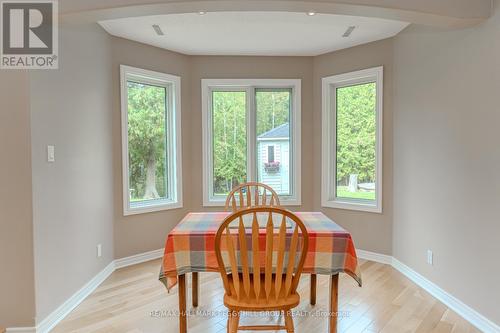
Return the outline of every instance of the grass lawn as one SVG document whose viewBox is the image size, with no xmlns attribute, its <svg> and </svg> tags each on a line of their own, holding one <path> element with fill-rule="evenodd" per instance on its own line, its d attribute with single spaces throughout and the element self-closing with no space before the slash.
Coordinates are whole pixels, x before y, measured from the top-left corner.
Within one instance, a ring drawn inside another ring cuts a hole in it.
<svg viewBox="0 0 500 333">
<path fill-rule="evenodd" d="M 337 189 L 337 197 L 343 198 L 362 199 L 371 200 L 375 200 L 375 192 L 360 192 L 362 191 L 354 192 L 349 192 L 347 186 L 338 186 Z"/>
</svg>

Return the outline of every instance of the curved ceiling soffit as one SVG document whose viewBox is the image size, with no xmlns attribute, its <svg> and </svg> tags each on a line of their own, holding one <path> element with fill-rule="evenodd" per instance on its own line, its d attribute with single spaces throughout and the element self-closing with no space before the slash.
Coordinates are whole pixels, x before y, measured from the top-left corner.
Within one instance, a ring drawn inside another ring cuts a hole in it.
<svg viewBox="0 0 500 333">
<path fill-rule="evenodd" d="M 376 6 L 328 2 L 270 0 L 235 0 L 229 1 L 225 0 L 207 1 L 176 1 L 148 4 L 130 5 L 130 1 L 121 7 L 107 8 L 73 12 L 62 12 L 60 20 L 66 23 L 85 23 L 129 17 L 188 13 L 202 11 L 209 12 L 232 11 L 267 11 L 302 12 L 313 11 L 317 13 L 371 17 L 401 21 L 423 25 L 447 28 L 462 28 L 472 26 L 484 21 L 488 17 L 457 17 L 440 15 L 418 11 Z"/>
</svg>

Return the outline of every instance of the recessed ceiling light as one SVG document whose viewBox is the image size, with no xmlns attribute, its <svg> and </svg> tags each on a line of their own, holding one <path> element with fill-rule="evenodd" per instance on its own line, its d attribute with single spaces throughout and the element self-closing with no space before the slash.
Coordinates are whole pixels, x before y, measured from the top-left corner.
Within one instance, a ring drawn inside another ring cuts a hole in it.
<svg viewBox="0 0 500 333">
<path fill-rule="evenodd" d="M 349 26 L 346 30 L 342 36 L 343 37 L 345 38 L 350 36 L 353 31 L 356 27 L 357 26 Z"/>
<path fill-rule="evenodd" d="M 307 12 L 308 17 L 309 16 L 313 16 L 316 15 L 316 12 L 312 11 L 311 11 Z"/>
<path fill-rule="evenodd" d="M 198 14 L 200 15 L 204 15 L 207 13 L 204 11 L 199 11 Z"/>
<path fill-rule="evenodd" d="M 152 26 L 157 35 L 161 36 L 165 35 L 164 34 L 159 25 L 155 24 L 153 25 Z"/>
</svg>

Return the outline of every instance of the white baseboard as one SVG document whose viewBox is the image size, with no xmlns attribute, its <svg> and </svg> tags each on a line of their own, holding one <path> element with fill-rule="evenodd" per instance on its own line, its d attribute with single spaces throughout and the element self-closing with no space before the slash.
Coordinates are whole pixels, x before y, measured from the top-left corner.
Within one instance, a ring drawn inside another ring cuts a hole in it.
<svg viewBox="0 0 500 333">
<path fill-rule="evenodd" d="M 160 258 L 162 258 L 162 257 L 164 253 L 164 249 L 157 249 L 159 250 L 155 250 L 127 257 L 115 260 L 115 269 L 117 269 L 141 263 Z"/>
<path fill-rule="evenodd" d="M 384 264 L 392 265 L 392 263 L 393 257 L 388 255 L 381 254 L 369 251 L 356 249 L 356 251 L 358 258 L 359 258 L 376 262 Z"/>
<path fill-rule="evenodd" d="M 480 330 L 487 333 L 500 333 L 500 326 L 495 323 L 450 294 L 443 289 L 397 259 L 391 256 L 358 249 L 356 251 L 359 258 L 390 265 L 441 302 Z"/>
<path fill-rule="evenodd" d="M 36 327 L 16 327 L 12 328 L 8 328 L 6 329 L 6 333 L 36 333 Z"/>
<path fill-rule="evenodd" d="M 392 266 L 434 297 L 468 321 L 483 332 L 492 333 L 500 333 L 500 326 L 498 325 L 450 294 L 440 287 L 401 262 L 397 259 L 393 258 Z"/>
<path fill-rule="evenodd" d="M 109 264 L 100 272 L 88 282 L 79 290 L 44 319 L 34 327 L 15 327 L 6 329 L 6 333 L 47 333 L 59 323 L 76 307 L 86 298 L 108 277 L 117 269 L 145 262 L 163 257 L 164 249 L 159 249 L 157 250 L 151 251 L 128 257 L 116 259 Z"/>
<path fill-rule="evenodd" d="M 107 277 L 113 273 L 114 269 L 114 262 L 111 262 L 100 272 L 54 311 L 37 325 L 36 329 L 36 333 L 47 333 L 72 311 L 77 306 L 97 288 Z"/>
</svg>

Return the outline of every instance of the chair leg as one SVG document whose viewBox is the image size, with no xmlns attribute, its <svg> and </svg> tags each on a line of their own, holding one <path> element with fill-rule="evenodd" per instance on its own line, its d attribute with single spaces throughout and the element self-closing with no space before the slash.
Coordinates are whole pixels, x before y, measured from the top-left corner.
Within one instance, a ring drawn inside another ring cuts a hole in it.
<svg viewBox="0 0 500 333">
<path fill-rule="evenodd" d="M 228 319 L 227 330 L 228 333 L 237 333 L 239 325 L 239 323 L 240 313 L 237 311 L 230 311 L 228 315 Z"/>
<path fill-rule="evenodd" d="M 288 333 L 294 333 L 294 325 L 293 321 L 292 312 L 291 310 L 284 310 L 285 321 L 285 325 L 287 332 Z"/>
</svg>

